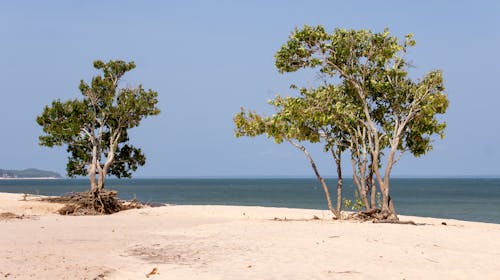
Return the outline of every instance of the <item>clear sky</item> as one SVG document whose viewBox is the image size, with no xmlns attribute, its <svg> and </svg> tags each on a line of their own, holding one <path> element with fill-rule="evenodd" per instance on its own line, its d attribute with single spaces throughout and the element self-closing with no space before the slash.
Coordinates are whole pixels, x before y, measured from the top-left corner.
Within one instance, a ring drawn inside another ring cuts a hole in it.
<svg viewBox="0 0 500 280">
<path fill-rule="evenodd" d="M 419 76 L 432 69 L 443 69 L 450 106 L 444 118 L 448 124 L 445 140 L 436 140 L 434 150 L 424 157 L 416 158 L 407 153 L 394 169 L 393 174 L 405 176 L 461 176 L 500 175 L 500 1 L 207 1 L 18 1 L 0 2 L 0 118 L 2 125 L 0 141 L 0 169 L 42 168 L 64 173 L 67 155 L 64 147 L 52 149 L 38 146 L 38 137 L 42 132 L 34 118 L 54 99 L 65 100 L 79 96 L 78 85 L 81 78 L 87 81 L 96 73 L 92 67 L 92 60 L 122 59 L 136 61 L 137 68 L 125 77 L 124 84 L 145 86 L 159 92 L 161 115 L 145 120 L 141 126 L 131 131 L 132 142 L 143 149 L 147 156 L 147 164 L 135 173 L 139 177 L 312 176 L 312 171 L 301 152 L 286 144 L 277 145 L 264 137 L 234 139 L 232 118 L 241 106 L 263 112 L 271 112 L 267 100 L 278 94 L 289 95 L 288 85 L 293 82 L 303 86 L 313 78 L 305 74 L 281 75 L 275 69 L 273 56 L 296 26 L 322 24 L 330 31 L 337 27 L 345 28 L 368 29 L 378 32 L 388 27 L 392 33 L 402 38 L 407 33 L 414 33 L 417 43 L 408 56 L 416 67 L 412 75 Z M 312 149 L 324 175 L 334 175 L 334 163 L 318 149 Z"/>
</svg>

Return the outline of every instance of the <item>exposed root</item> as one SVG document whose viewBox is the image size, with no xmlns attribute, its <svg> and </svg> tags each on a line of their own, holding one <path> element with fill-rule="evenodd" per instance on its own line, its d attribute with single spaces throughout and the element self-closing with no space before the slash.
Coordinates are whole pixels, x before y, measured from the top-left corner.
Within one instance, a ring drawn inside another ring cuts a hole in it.
<svg viewBox="0 0 500 280">
<path fill-rule="evenodd" d="M 72 193 L 68 195 L 59 197 L 51 197 L 41 199 L 44 201 L 60 203 L 64 203 L 67 204 L 58 211 L 62 215 L 95 215 L 112 214 L 124 210 L 139 208 L 144 207 L 139 201 L 135 200 L 127 202 L 117 199 L 117 191 L 101 191 L 96 193 L 90 192 Z"/>
<path fill-rule="evenodd" d="M 353 214 L 348 218 L 351 219 L 358 220 L 363 222 L 370 221 L 374 223 L 384 223 L 397 224 L 420 225 L 425 225 L 425 223 L 416 223 L 413 221 L 400 221 L 396 214 L 389 211 L 383 211 L 380 209 L 376 208 L 365 211 L 361 211 Z"/>
<path fill-rule="evenodd" d="M 386 220 L 397 221 L 398 219 L 396 215 L 387 211 L 383 211 L 380 209 L 376 208 L 364 211 L 360 211 L 356 213 L 353 213 L 350 218 L 356 220 L 365 221 Z"/>
</svg>

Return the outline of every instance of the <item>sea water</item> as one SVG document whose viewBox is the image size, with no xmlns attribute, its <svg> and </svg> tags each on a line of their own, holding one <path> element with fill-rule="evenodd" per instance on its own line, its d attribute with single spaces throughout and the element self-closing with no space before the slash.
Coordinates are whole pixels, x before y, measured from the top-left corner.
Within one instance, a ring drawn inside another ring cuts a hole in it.
<svg viewBox="0 0 500 280">
<path fill-rule="evenodd" d="M 106 180 L 106 188 L 118 190 L 121 199 L 137 199 L 144 202 L 155 203 L 205 205 L 247 205 L 318 209 L 327 209 L 326 200 L 321 186 L 316 179 L 281 179 L 130 179 L 124 180 L 110 179 Z M 500 223 L 500 179 L 494 178 L 445 178 L 422 179 L 396 178 L 391 180 L 391 194 L 398 214 L 431 217 L 450 218 L 473 221 Z M 58 180 L 0 180 L 0 192 L 26 193 L 46 195 L 60 195 L 72 192 L 88 190 L 89 182 L 85 179 L 62 179 Z M 345 179 L 344 184 L 344 196 L 352 200 L 355 187 L 351 179 Z M 331 194 L 335 200 L 336 194 L 336 179 L 327 179 Z"/>
</svg>

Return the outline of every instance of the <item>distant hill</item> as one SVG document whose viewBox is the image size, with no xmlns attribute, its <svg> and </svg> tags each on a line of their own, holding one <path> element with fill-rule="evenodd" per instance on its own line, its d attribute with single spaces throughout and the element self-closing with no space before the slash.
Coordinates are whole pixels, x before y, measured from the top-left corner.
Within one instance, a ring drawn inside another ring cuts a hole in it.
<svg viewBox="0 0 500 280">
<path fill-rule="evenodd" d="M 61 175 L 55 172 L 49 171 L 47 171 L 31 168 L 23 170 L 10 170 L 0 169 L 0 179 L 24 179 L 37 178 L 58 179 L 63 178 Z"/>
</svg>

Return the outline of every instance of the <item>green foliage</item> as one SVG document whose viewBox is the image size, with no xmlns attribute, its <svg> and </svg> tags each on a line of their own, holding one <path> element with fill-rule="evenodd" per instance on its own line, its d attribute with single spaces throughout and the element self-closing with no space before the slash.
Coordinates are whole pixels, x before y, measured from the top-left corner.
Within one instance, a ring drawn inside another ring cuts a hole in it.
<svg viewBox="0 0 500 280">
<path fill-rule="evenodd" d="M 378 208 L 381 208 L 382 206 L 382 194 L 379 192 L 377 192 L 376 195 L 376 204 Z"/>
<path fill-rule="evenodd" d="M 99 168 L 104 167 L 104 162 L 109 162 L 109 167 L 102 175 L 112 174 L 118 177 L 130 177 L 132 171 L 145 164 L 145 157 L 141 150 L 129 144 L 128 130 L 139 125 L 143 118 L 160 114 L 160 110 L 156 107 L 158 100 L 158 92 L 143 89 L 141 85 L 134 88 L 127 87 L 123 88 L 118 88 L 120 80 L 125 73 L 135 68 L 134 62 L 126 62 L 117 60 L 106 63 L 99 61 L 94 62 L 95 68 L 102 71 L 102 75 L 93 77 L 89 85 L 82 80 L 78 86 L 83 98 L 66 101 L 54 100 L 51 104 L 45 107 L 41 115 L 37 117 L 37 122 L 43 129 L 44 134 L 39 137 L 40 145 L 49 147 L 67 145 L 68 156 L 67 170 L 68 176 L 88 175 L 88 167 L 95 158 Z"/>
<path fill-rule="evenodd" d="M 352 206 L 352 210 L 354 210 L 358 211 L 364 208 L 365 206 L 358 191 L 355 191 L 354 194 L 354 204 Z"/>
<path fill-rule="evenodd" d="M 358 211 L 361 210 L 366 207 L 358 191 L 356 189 L 354 192 L 354 200 L 344 198 L 343 201 L 344 208 Z M 376 201 L 378 208 L 381 208 L 382 202 L 381 193 L 377 191 L 376 197 Z"/>
<path fill-rule="evenodd" d="M 353 209 L 350 207 L 353 207 L 353 201 L 349 199 L 345 198 L 343 198 L 343 204 L 345 209 Z"/>
<path fill-rule="evenodd" d="M 388 140 L 398 136 L 402 140 L 398 146 L 399 150 L 408 150 L 416 156 L 424 154 L 432 148 L 430 136 L 434 134 L 444 137 L 445 123 L 439 121 L 435 115 L 445 113 L 448 103 L 444 90 L 443 80 L 441 71 L 432 71 L 416 82 L 408 77 L 408 64 L 404 58 L 407 49 L 416 44 L 412 34 L 408 34 L 402 42 L 390 34 L 388 28 L 379 34 L 366 30 L 336 29 L 330 34 L 321 26 L 312 27 L 306 26 L 300 29 L 296 29 L 275 56 L 276 66 L 281 73 L 294 72 L 302 68 L 313 68 L 318 70 L 318 74 L 323 77 L 327 86 L 342 86 L 344 94 L 350 96 L 349 101 L 353 108 L 350 114 L 359 117 L 366 124 L 366 120 L 373 121 L 382 137 L 380 141 L 382 148 L 390 144 Z M 400 136 L 393 133 L 399 133 L 395 126 L 403 126 Z M 353 127 L 353 122 L 347 122 L 347 127 Z"/>
<path fill-rule="evenodd" d="M 278 95 L 275 99 L 269 102 L 275 109 L 276 113 L 270 117 L 262 116 L 254 112 L 243 109 L 234 117 L 236 128 L 235 133 L 237 137 L 248 136 L 253 137 L 264 134 L 268 137 L 274 139 L 276 143 L 280 143 L 287 139 L 293 139 L 299 141 L 305 141 L 313 143 L 324 141 L 325 150 L 330 150 L 335 146 L 345 150 L 348 144 L 344 141 L 348 134 L 348 130 L 353 123 L 359 122 L 359 115 L 360 109 L 356 107 L 343 92 L 343 86 L 338 87 L 329 85 L 311 89 L 301 88 L 297 97 L 282 97 Z"/>
</svg>

